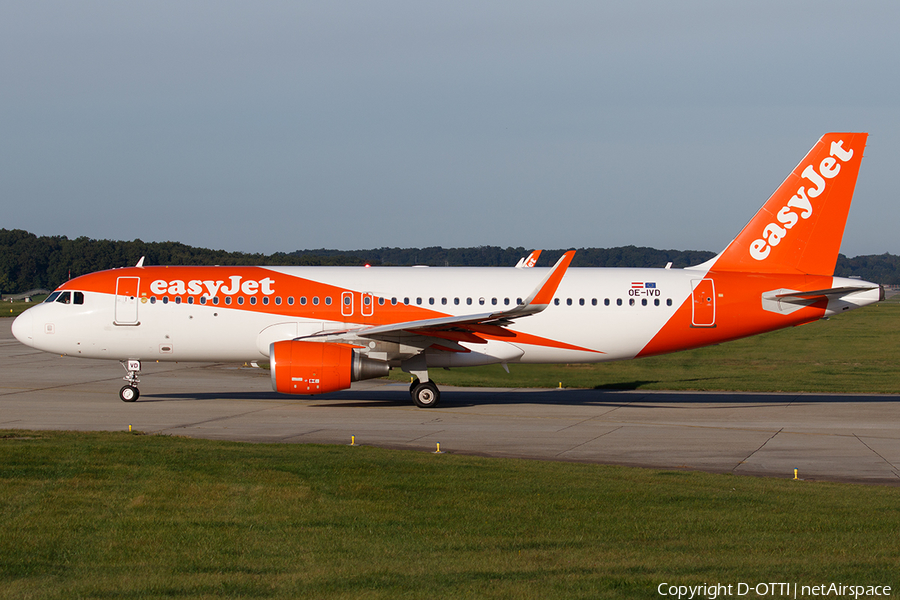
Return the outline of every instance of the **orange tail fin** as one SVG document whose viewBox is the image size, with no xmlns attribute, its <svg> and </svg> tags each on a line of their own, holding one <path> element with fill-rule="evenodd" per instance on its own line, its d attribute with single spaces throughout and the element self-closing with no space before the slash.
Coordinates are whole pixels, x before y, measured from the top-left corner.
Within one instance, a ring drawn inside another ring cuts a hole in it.
<svg viewBox="0 0 900 600">
<path fill-rule="evenodd" d="M 717 271 L 736 271 L 756 273 L 797 273 L 833 276 L 847 217 L 868 135 L 864 133 L 829 133 L 822 137 L 741 232 L 713 262 L 711 269 Z"/>
</svg>

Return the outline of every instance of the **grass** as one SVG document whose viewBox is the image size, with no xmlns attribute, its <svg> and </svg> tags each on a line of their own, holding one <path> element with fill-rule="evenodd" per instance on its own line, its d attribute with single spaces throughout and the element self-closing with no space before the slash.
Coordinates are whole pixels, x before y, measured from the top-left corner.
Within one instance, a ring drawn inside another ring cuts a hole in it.
<svg viewBox="0 0 900 600">
<path fill-rule="evenodd" d="M 748 581 L 850 582 L 871 585 L 898 585 L 900 489 L 589 465 L 428 454 L 361 447 L 247 444 L 113 433 L 15 432 L 0 433 L 0 598 L 466 598 L 649 598 L 660 583 L 691 584 Z"/>
<path fill-rule="evenodd" d="M 15 317 L 17 316 L 29 308 L 43 301 L 48 295 L 37 295 L 32 297 L 32 301 L 29 303 L 22 301 L 6 301 L 0 302 L 0 317 Z"/>
<path fill-rule="evenodd" d="M 705 348 L 637 360 L 591 364 L 551 365 L 509 365 L 510 375 L 498 365 L 452 370 L 430 369 L 429 377 L 443 385 L 503 387 L 559 387 L 610 389 L 690 390 L 880 393 L 900 393 L 900 315 L 900 295 L 885 302 L 799 327 L 791 328 Z M 391 379 L 409 380 L 409 374 L 394 370 Z"/>
</svg>

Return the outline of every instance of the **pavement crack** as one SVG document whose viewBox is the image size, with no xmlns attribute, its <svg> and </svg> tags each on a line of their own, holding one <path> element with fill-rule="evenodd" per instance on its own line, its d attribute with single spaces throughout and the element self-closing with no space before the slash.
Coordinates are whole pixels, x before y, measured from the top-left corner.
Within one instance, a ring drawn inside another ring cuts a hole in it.
<svg viewBox="0 0 900 600">
<path fill-rule="evenodd" d="M 212 418 L 165 428 L 159 432 L 193 427 L 199 425 L 228 420 L 274 409 L 274 407 L 268 406 L 263 408 Z"/>
<path fill-rule="evenodd" d="M 418 441 L 424 438 L 444 432 L 445 430 L 441 429 L 441 430 L 432 431 L 412 439 L 408 440 L 408 443 L 410 443 Z"/>
<path fill-rule="evenodd" d="M 734 473 L 739 467 L 747 462 L 751 457 L 757 453 L 773 439 L 785 429 L 781 428 L 773 434 L 766 440 L 756 449 L 749 454 L 742 460 L 737 463 L 731 470 L 731 473 Z"/>
<path fill-rule="evenodd" d="M 898 468 L 886 458 L 867 444 L 864 440 L 854 433 L 853 436 L 869 450 L 884 461 L 884 462 L 890 466 L 892 471 L 894 475 L 900 478 L 900 474 L 898 474 Z"/>
<path fill-rule="evenodd" d="M 556 458 L 562 455 L 573 451 L 600 438 L 610 434 L 623 428 L 625 426 L 620 426 L 615 428 L 594 437 L 581 443 L 574 446 L 555 455 Z"/>
<path fill-rule="evenodd" d="M 324 428 L 315 429 L 301 433 L 295 433 L 277 438 L 279 442 L 285 442 L 295 438 L 299 438 L 323 431 L 328 431 Z"/>
</svg>

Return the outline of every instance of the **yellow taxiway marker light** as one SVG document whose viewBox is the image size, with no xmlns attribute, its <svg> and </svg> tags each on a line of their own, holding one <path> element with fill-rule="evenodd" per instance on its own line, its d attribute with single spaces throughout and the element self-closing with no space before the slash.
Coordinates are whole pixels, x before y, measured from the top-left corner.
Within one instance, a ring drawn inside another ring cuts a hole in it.
<svg viewBox="0 0 900 600">
<path fill-rule="evenodd" d="M 351 446 L 355 446 L 355 436 L 351 436 Z"/>
<path fill-rule="evenodd" d="M 128 429 L 129 432 L 132 432 L 132 424 L 129 424 Z"/>
<path fill-rule="evenodd" d="M 794 471 L 794 480 L 798 480 L 798 469 L 795 468 Z"/>
<path fill-rule="evenodd" d="M 559 382 L 559 389 L 562 389 L 563 388 L 562 383 L 563 382 Z"/>
<path fill-rule="evenodd" d="M 434 453 L 440 454 L 438 453 L 443 453 L 440 449 L 440 445 L 439 441 L 436 445 L 436 450 Z"/>
</svg>

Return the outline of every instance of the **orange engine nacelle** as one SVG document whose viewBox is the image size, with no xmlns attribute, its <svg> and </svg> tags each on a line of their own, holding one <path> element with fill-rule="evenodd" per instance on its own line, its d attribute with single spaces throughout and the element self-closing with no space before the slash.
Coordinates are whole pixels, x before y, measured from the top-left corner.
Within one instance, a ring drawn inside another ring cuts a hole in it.
<svg viewBox="0 0 900 600">
<path fill-rule="evenodd" d="M 390 369 L 387 363 L 370 359 L 361 355 L 349 345 L 332 343 L 297 341 L 288 340 L 270 344 L 270 367 L 273 388 L 279 393 L 312 395 L 331 392 L 349 388 L 352 382 L 387 375 Z"/>
</svg>

